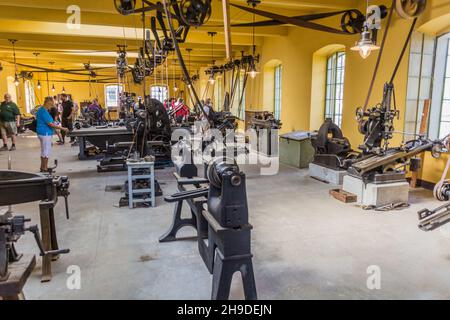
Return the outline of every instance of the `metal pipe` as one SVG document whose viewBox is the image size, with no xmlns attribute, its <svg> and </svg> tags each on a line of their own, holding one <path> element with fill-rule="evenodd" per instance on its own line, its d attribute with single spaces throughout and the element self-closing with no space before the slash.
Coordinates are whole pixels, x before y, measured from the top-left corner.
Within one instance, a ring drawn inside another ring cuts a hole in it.
<svg viewBox="0 0 450 320">
<path fill-rule="evenodd" d="M 222 0 L 223 13 L 224 25 L 225 43 L 226 49 L 226 59 L 229 61 L 233 60 L 232 59 L 232 48 L 231 31 L 230 10 L 230 5 L 229 0 Z"/>
</svg>

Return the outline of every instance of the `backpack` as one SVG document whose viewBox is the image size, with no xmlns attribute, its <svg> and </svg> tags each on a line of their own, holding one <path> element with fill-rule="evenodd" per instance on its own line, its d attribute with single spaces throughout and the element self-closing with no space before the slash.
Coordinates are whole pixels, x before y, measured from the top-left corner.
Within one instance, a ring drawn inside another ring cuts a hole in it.
<svg viewBox="0 0 450 320">
<path fill-rule="evenodd" d="M 28 129 L 36 133 L 37 131 L 37 120 L 35 117 L 32 122 L 28 125 Z"/>
</svg>

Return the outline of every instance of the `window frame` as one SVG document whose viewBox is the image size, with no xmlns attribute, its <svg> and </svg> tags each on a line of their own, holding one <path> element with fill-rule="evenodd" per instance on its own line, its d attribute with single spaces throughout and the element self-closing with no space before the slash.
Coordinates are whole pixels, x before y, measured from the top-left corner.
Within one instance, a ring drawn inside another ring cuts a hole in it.
<svg viewBox="0 0 450 320">
<path fill-rule="evenodd" d="M 239 79 L 239 84 L 237 88 L 237 91 L 234 96 L 234 100 L 231 105 L 234 107 L 229 111 L 235 116 L 239 119 L 241 120 L 245 120 L 246 100 L 246 94 L 244 86 L 245 74 L 245 72 L 240 72 Z M 242 98 L 242 103 L 240 109 L 239 101 L 241 97 L 243 90 L 244 92 Z"/>
<path fill-rule="evenodd" d="M 342 126 L 343 110 L 345 79 L 346 54 L 344 50 L 339 50 L 328 56 L 326 60 L 325 89 L 324 114 L 324 119 L 331 118 L 334 123 L 340 127 Z M 339 64 L 340 58 L 342 58 L 340 67 Z"/>
<path fill-rule="evenodd" d="M 120 105 L 120 95 L 123 91 L 124 93 L 124 88 L 122 84 L 116 83 L 114 84 L 106 84 L 105 87 L 105 108 L 118 108 Z M 116 88 L 116 92 L 117 98 L 114 105 L 112 103 L 110 106 L 109 102 L 108 89 L 109 88 L 112 87 Z"/>
<path fill-rule="evenodd" d="M 282 84 L 283 68 L 282 64 L 278 64 L 280 65 L 275 66 L 274 71 L 274 115 L 275 119 L 280 120 L 281 120 L 282 104 Z"/>
<path fill-rule="evenodd" d="M 448 102 L 450 108 L 450 94 L 448 99 L 446 96 L 446 86 L 450 87 L 450 35 L 447 39 L 446 55 L 444 55 L 445 61 L 443 76 L 442 85 L 443 90 L 440 99 L 439 125 L 437 129 L 437 133 L 439 138 L 443 138 L 450 133 L 450 131 L 445 133 L 442 132 L 443 123 L 450 123 L 450 120 L 446 121 L 443 120 L 443 114 L 444 102 Z"/>
<path fill-rule="evenodd" d="M 450 66 L 448 65 L 450 52 L 450 32 L 449 32 L 435 38 L 435 58 L 433 64 L 433 78 L 431 92 L 431 106 L 428 127 L 428 137 L 431 139 L 443 138 L 443 134 L 441 134 L 442 128 L 442 117 L 444 101 L 450 99 L 444 99 L 445 91 L 446 78 L 450 78 L 450 71 L 447 75 L 447 70 Z M 447 123 L 450 121 L 444 121 Z"/>
<path fill-rule="evenodd" d="M 35 108 L 36 104 L 36 96 L 34 90 L 34 84 L 33 82 L 29 80 L 25 80 L 24 85 L 25 97 L 25 101 L 26 111 L 29 115 L 34 108 Z"/>
<path fill-rule="evenodd" d="M 162 103 L 167 99 L 169 98 L 169 90 L 167 85 L 163 84 L 155 84 L 150 86 L 150 97 L 159 101 Z M 160 92 L 156 92 L 155 94 L 154 90 L 155 88 L 162 89 L 164 89 Z"/>
</svg>

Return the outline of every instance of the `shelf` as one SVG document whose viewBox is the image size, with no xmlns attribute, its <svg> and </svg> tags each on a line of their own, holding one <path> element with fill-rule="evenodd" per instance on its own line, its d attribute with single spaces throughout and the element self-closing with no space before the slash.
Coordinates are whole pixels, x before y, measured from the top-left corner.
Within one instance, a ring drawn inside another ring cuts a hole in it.
<svg viewBox="0 0 450 320">
<path fill-rule="evenodd" d="M 153 191 L 150 189 L 132 189 L 132 193 L 135 194 L 150 193 Z"/>
<path fill-rule="evenodd" d="M 146 202 L 152 203 L 152 201 L 149 197 L 149 199 L 133 199 L 133 203 L 148 203 Z"/>
<path fill-rule="evenodd" d="M 152 177 L 152 175 L 133 175 L 132 178 L 132 180 L 145 179 L 151 179 Z"/>
</svg>

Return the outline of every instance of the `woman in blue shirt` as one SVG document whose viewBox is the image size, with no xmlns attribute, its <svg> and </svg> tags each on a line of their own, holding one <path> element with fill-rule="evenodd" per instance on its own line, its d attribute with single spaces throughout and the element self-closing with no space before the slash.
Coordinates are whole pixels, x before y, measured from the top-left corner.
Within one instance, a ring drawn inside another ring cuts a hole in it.
<svg viewBox="0 0 450 320">
<path fill-rule="evenodd" d="M 54 98 L 50 96 L 45 98 L 44 105 L 39 108 L 36 113 L 36 131 L 40 142 L 41 148 L 41 165 L 40 169 L 42 173 L 48 171 L 48 161 L 51 153 L 52 145 L 52 138 L 55 128 L 66 132 L 70 131 L 67 129 L 55 124 L 53 117 L 49 113 L 50 109 L 55 106 Z"/>
</svg>

